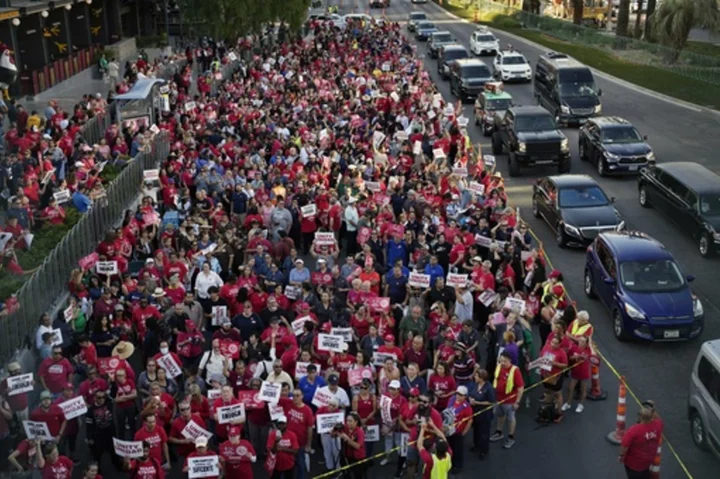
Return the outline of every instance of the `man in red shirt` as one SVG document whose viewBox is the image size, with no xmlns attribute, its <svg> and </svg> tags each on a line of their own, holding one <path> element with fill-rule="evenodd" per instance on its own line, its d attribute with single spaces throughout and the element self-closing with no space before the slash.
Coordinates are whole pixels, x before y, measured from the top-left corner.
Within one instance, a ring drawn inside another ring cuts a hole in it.
<svg viewBox="0 0 720 479">
<path fill-rule="evenodd" d="M 38 375 L 44 388 L 48 390 L 55 396 L 59 395 L 63 390 L 65 384 L 69 382 L 73 383 L 73 374 L 74 368 L 68 359 L 62 356 L 62 349 L 59 345 L 52 348 L 52 356 L 44 359 L 40 366 Z"/>
<path fill-rule="evenodd" d="M 257 459 L 256 452 L 251 443 L 246 440 L 240 438 L 241 429 L 237 427 L 233 426 L 228 429 L 228 440 L 220 444 L 218 449 L 225 479 L 253 479 L 253 472 L 251 464 L 255 463 Z"/>
<path fill-rule="evenodd" d="M 37 463 L 38 467 L 42 472 L 42 479 L 72 479 L 73 462 L 65 456 L 61 456 L 55 443 L 50 443 L 45 446 L 44 455 L 42 447 L 37 447 Z"/>
<path fill-rule="evenodd" d="M 111 376 L 112 385 L 110 390 L 116 407 L 116 413 L 118 430 L 122 439 L 124 439 L 124 434 L 126 423 L 129 427 L 131 436 L 135 435 L 136 413 L 136 407 L 135 403 L 137 396 L 137 390 L 134 381 L 128 378 L 125 369 L 119 369 L 115 372 L 114 381 Z"/>
<path fill-rule="evenodd" d="M 150 446 L 150 457 L 154 459 L 161 464 L 164 457 L 168 471 L 171 465 L 168 446 L 168 439 L 164 430 L 157 426 L 157 419 L 155 415 L 151 414 L 144 418 L 144 426 L 134 434 L 134 441 L 140 441 L 147 442 Z"/>
<path fill-rule="evenodd" d="M 172 421 L 170 429 L 170 435 L 168 439 L 169 443 L 176 445 L 177 454 L 182 457 L 186 457 L 195 450 L 197 444 L 195 439 L 182 434 L 187 425 L 192 422 L 200 428 L 207 429 L 205 421 L 197 414 L 191 413 L 191 404 L 186 401 L 179 404 L 180 415 Z"/>
<path fill-rule="evenodd" d="M 78 339 L 78 343 L 80 347 L 80 352 L 75 357 L 76 363 L 80 369 L 86 372 L 89 367 L 97 364 L 97 353 L 95 345 L 90 341 L 87 335 L 81 335 Z"/>
<path fill-rule="evenodd" d="M 519 408 L 524 391 L 524 384 L 522 374 L 519 368 L 513 365 L 510 354 L 504 351 L 499 356 L 494 379 L 493 386 L 496 391 L 496 399 L 498 403 L 498 411 L 497 430 L 490 436 L 490 441 L 495 442 L 503 439 L 503 427 L 506 421 L 506 419 L 509 423 L 508 430 L 508 437 L 503 446 L 505 449 L 509 449 L 514 445 L 515 441 L 514 437 L 516 425 L 515 411 Z"/>
<path fill-rule="evenodd" d="M 228 427 L 233 426 L 237 426 L 242 431 L 244 419 L 238 419 L 228 424 L 220 424 L 218 420 L 218 408 L 239 404 L 240 400 L 236 399 L 233 394 L 233 390 L 231 386 L 226 385 L 222 387 L 221 396 L 214 401 L 212 405 L 212 412 L 215 422 L 216 420 L 215 429 L 215 433 L 219 440 L 226 440 L 228 437 Z"/>
<path fill-rule="evenodd" d="M 174 398 L 163 390 L 158 382 L 152 382 L 149 389 L 150 394 L 143 404 L 143 410 L 140 416 L 155 415 L 160 428 L 165 430 L 167 426 L 171 423 L 176 411 L 176 404 Z"/>
<path fill-rule="evenodd" d="M 191 452 L 186 458 L 184 463 L 183 472 L 186 473 L 190 470 L 190 459 L 194 458 L 205 457 L 213 457 L 218 458 L 217 461 L 219 467 L 219 460 L 218 455 L 214 452 L 208 450 L 208 438 L 203 436 L 197 438 L 194 442 L 195 442 L 196 451 Z M 202 476 L 210 479 L 217 479 L 220 475 L 209 475 L 207 476 Z"/>
<path fill-rule="evenodd" d="M 131 478 L 136 479 L 165 479 L 165 472 L 162 467 L 160 461 L 150 455 L 151 445 L 147 442 L 143 442 L 143 453 L 142 457 L 135 459 L 125 458 L 124 466 L 126 471 L 128 471 Z"/>
<path fill-rule="evenodd" d="M 147 296 L 142 296 L 138 305 L 132 313 L 132 319 L 141 340 L 143 339 L 147 330 L 146 323 L 147 319 L 152 317 L 159 321 L 163 317 L 155 305 L 149 305 Z"/>
<path fill-rule="evenodd" d="M 283 408 L 285 416 L 288 420 L 288 430 L 292 432 L 296 435 L 299 445 L 299 449 L 296 461 L 296 467 L 298 470 L 297 479 L 303 479 L 305 476 L 305 464 L 303 451 L 310 454 L 313 436 L 314 416 L 311 408 L 303 402 L 303 392 L 300 388 L 293 391 L 293 399 L 281 398 L 279 403 Z"/>
<path fill-rule="evenodd" d="M 28 419 L 28 392 L 11 395 L 8 395 L 8 378 L 5 378 L 0 384 L 0 395 L 6 397 L 8 404 L 15 415 L 20 421 Z M 21 365 L 17 362 L 12 362 L 7 366 L 9 377 L 18 376 L 23 374 Z"/>
<path fill-rule="evenodd" d="M 97 370 L 96 366 L 90 366 L 87 371 L 87 379 L 80 384 L 79 392 L 85 399 L 86 403 L 91 404 L 94 399 L 95 392 L 100 391 L 108 391 L 109 386 L 106 380 L 98 376 Z"/>
<path fill-rule="evenodd" d="M 59 406 L 52 403 L 53 399 L 53 395 L 48 391 L 43 391 L 40 396 L 40 405 L 31 413 L 30 418 L 31 421 L 43 422 L 47 424 L 50 434 L 59 442 L 63 435 L 66 427 L 66 422 L 64 414 L 62 410 Z"/>
<path fill-rule="evenodd" d="M 419 438 L 417 443 L 417 447 L 420 457 L 424 464 L 423 473 L 423 479 L 431 479 L 433 468 L 437 465 L 440 469 L 446 473 L 451 470 L 452 458 L 452 451 L 442 431 L 438 430 L 436 432 L 439 436 L 439 440 L 435 441 L 433 453 L 427 450 L 432 446 L 432 442 L 427 439 L 430 427 L 424 422 L 420 429 Z"/>
<path fill-rule="evenodd" d="M 621 443 L 621 449 L 619 455 L 619 461 L 624 464 L 628 479 L 647 479 L 651 477 L 650 468 L 657 453 L 659 442 L 663 432 L 664 426 L 661 420 L 655 416 L 651 403 L 643 403 L 643 407 L 640 412 L 640 422 L 632 426 L 626 431 Z"/>
<path fill-rule="evenodd" d="M 267 445 L 268 453 L 275 454 L 276 458 L 273 479 L 292 479 L 294 476 L 295 463 L 297 454 L 300 449 L 296 434 L 288 429 L 288 421 L 286 416 L 281 416 L 275 420 L 276 429 L 270 431 L 268 438 Z"/>
</svg>

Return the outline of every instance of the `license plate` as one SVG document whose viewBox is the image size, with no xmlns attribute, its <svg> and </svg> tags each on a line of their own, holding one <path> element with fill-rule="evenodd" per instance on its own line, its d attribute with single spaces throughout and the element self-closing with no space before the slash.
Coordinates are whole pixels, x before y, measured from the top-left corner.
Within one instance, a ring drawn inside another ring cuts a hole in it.
<svg viewBox="0 0 720 479">
<path fill-rule="evenodd" d="M 542 165 L 551 164 L 555 161 L 551 160 L 540 160 L 535 162 L 536 165 Z"/>
<path fill-rule="evenodd" d="M 628 166 L 628 171 L 637 171 L 639 167 L 639 165 L 632 165 Z"/>
<path fill-rule="evenodd" d="M 666 330 L 668 331 L 664 331 L 664 338 L 666 339 L 679 338 L 680 334 L 679 330 Z"/>
</svg>

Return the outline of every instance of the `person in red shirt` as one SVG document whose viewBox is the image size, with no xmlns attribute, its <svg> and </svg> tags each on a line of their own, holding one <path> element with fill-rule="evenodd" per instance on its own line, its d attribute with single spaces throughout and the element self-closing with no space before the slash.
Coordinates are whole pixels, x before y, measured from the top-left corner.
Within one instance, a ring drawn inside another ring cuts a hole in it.
<svg viewBox="0 0 720 479">
<path fill-rule="evenodd" d="M 189 459 L 193 458 L 202 457 L 218 457 L 216 453 L 208 450 L 208 437 L 200 436 L 194 441 L 196 450 L 187 455 L 182 469 L 183 473 L 187 473 L 189 470 Z M 206 476 L 203 476 L 209 479 L 216 479 L 220 476 L 216 475 L 210 475 Z"/>
<path fill-rule="evenodd" d="M 151 456 L 151 446 L 149 442 L 145 441 L 143 443 L 143 455 L 137 459 L 133 459 L 125 458 L 124 463 L 125 470 L 128 471 L 130 478 L 135 479 L 165 479 L 165 472 L 159 460 Z"/>
<path fill-rule="evenodd" d="M 401 348 L 395 345 L 395 337 L 391 334 L 387 334 L 384 338 L 384 344 L 379 346 L 377 350 L 380 353 L 395 354 L 398 362 L 403 364 L 404 360 L 404 356 L 403 352 Z"/>
<path fill-rule="evenodd" d="M 238 419 L 228 424 L 220 424 L 218 421 L 218 408 L 233 405 L 240 403 L 238 399 L 234 397 L 233 390 L 231 386 L 226 385 L 222 387 L 221 396 L 214 401 L 212 405 L 212 412 L 215 422 L 216 420 L 215 429 L 215 434 L 220 440 L 224 440 L 228 438 L 227 431 L 229 426 L 237 426 L 242 430 L 244 419 Z"/>
<path fill-rule="evenodd" d="M 256 452 L 251 443 L 246 440 L 240 438 L 240 428 L 233 426 L 228 429 L 228 440 L 219 445 L 218 450 L 225 479 L 253 479 L 253 475 L 252 464 L 256 462 L 257 458 Z"/>
<path fill-rule="evenodd" d="M 651 402 L 645 402 L 640 412 L 640 422 L 627 429 L 622 439 L 619 460 L 624 465 L 628 479 L 651 478 L 650 468 L 657 453 L 659 442 L 662 436 L 664 427 L 662 420 L 655 415 L 653 406 Z"/>
<path fill-rule="evenodd" d="M 28 392 L 11 395 L 13 396 L 8 395 L 8 378 L 5 378 L 0 384 L 0 395 L 5 397 L 12 411 L 19 420 L 27 419 L 28 411 Z M 18 376 L 23 374 L 21 365 L 17 362 L 10 362 L 7 367 L 9 377 Z"/>
<path fill-rule="evenodd" d="M 190 403 L 186 401 L 179 404 L 180 415 L 172 421 L 168 442 L 175 445 L 177 454 L 182 457 L 186 457 L 194 451 L 197 444 L 194 440 L 183 435 L 183 431 L 191 421 L 200 428 L 207 429 L 205 421 L 197 414 L 192 413 Z"/>
<path fill-rule="evenodd" d="M 65 426 L 63 433 L 63 440 L 60 447 L 67 455 L 75 461 L 76 443 L 79 430 L 79 418 L 66 419 L 64 416 L 63 419 Z M 53 404 L 60 407 L 60 404 L 81 396 L 74 392 L 74 388 L 72 383 L 67 383 L 61 395 L 54 400 Z M 83 418 L 83 423 L 85 422 Z"/>
<path fill-rule="evenodd" d="M 59 395 L 67 382 L 73 383 L 73 374 L 74 368 L 68 359 L 62 356 L 62 349 L 59 345 L 52 348 L 52 356 L 44 359 L 40 366 L 38 375 L 44 388 L 48 390 L 55 395 Z"/>
<path fill-rule="evenodd" d="M 202 390 L 198 384 L 191 384 L 188 390 L 190 394 L 188 399 L 190 403 L 192 414 L 197 414 L 206 422 L 210 419 L 211 415 L 209 400 L 204 396 L 202 394 Z"/>
<path fill-rule="evenodd" d="M 446 438 L 441 430 L 432 428 L 432 424 L 424 423 L 421 426 L 417 443 L 417 447 L 420 458 L 424 464 L 423 471 L 423 479 L 431 479 L 433 468 L 437 465 L 444 471 L 451 471 L 452 457 L 452 452 Z M 427 439 L 428 434 L 433 434 L 428 431 L 433 429 L 440 439 L 434 442 L 434 450 L 432 453 L 427 449 L 432 446 L 433 442 Z"/>
<path fill-rule="evenodd" d="M 293 391 L 292 399 L 288 398 L 280 398 L 279 405 L 283 407 L 285 416 L 288 420 L 288 430 L 295 434 L 300 448 L 296 460 L 296 464 L 298 468 L 304 468 L 304 456 L 303 451 L 309 453 L 312 448 L 314 417 L 312 409 L 303 402 L 303 391 L 298 388 Z M 306 471 L 301 471 L 297 477 L 305 477 L 304 472 Z"/>
<path fill-rule="evenodd" d="M 62 206 L 58 205 L 56 199 L 53 197 L 51 197 L 48 202 L 48 206 L 42 210 L 41 219 L 47 221 L 53 225 L 59 225 L 64 223 L 66 216 L 65 210 Z"/>
<path fill-rule="evenodd" d="M 594 355 L 593 351 L 589 344 L 589 339 L 585 336 L 579 336 L 577 340 L 577 344 L 573 344 L 568 353 L 568 358 L 573 367 L 570 371 L 570 380 L 568 390 L 568 401 L 562 407 L 562 411 L 570 410 L 572 397 L 578 383 L 580 383 L 580 397 L 579 402 L 575 410 L 576 413 L 581 413 L 584 409 L 583 403 L 586 397 L 588 383 L 591 378 L 591 359 Z"/>
<path fill-rule="evenodd" d="M 366 458 L 365 439 L 365 433 L 362 427 L 360 418 L 356 413 L 352 412 L 347 415 L 345 428 L 339 437 L 343 445 L 343 453 L 350 468 L 351 477 L 358 479 L 365 478 L 366 470 L 370 463 L 362 461 Z"/>
<path fill-rule="evenodd" d="M 84 397 L 87 404 L 91 404 L 94 399 L 95 392 L 100 391 L 107 391 L 109 388 L 108 382 L 104 379 L 98 376 L 97 366 L 89 366 L 87 373 L 87 378 L 80 384 L 79 393 Z"/>
<path fill-rule="evenodd" d="M 393 379 L 388 386 L 388 394 L 386 395 L 390 400 L 390 422 L 383 421 L 381 433 L 385 438 L 385 452 L 388 453 L 393 449 L 393 446 L 400 446 L 401 439 L 400 435 L 402 431 L 399 426 L 398 419 L 402 408 L 407 403 L 407 399 L 401 394 L 401 388 L 400 381 Z M 389 461 L 387 454 L 380 462 L 380 466 L 385 466 Z M 383 401 L 381 397 L 380 406 L 382 411 Z"/>
<path fill-rule="evenodd" d="M 60 455 L 57 447 L 55 443 L 50 443 L 45 446 L 44 453 L 42 447 L 37 447 L 37 463 L 38 467 L 42 472 L 42 479 L 72 479 L 73 462 L 65 456 Z"/>
<path fill-rule="evenodd" d="M 172 396 L 162 390 L 161 386 L 157 381 L 150 384 L 150 395 L 145 401 L 141 415 L 143 417 L 150 415 L 155 415 L 159 426 L 167 432 L 176 411 L 176 406 L 175 401 Z"/>
<path fill-rule="evenodd" d="M 568 357 L 566 352 L 561 346 L 559 337 L 555 336 L 544 346 L 540 353 L 540 357 L 545 358 L 550 362 L 551 366 L 549 370 L 541 369 L 541 374 L 545 391 L 545 395 L 544 402 L 548 403 L 552 401 L 555 404 L 558 415 L 562 415 L 563 397 L 562 399 L 563 371 L 568 365 Z M 556 421 L 560 420 L 559 416 Z"/>
<path fill-rule="evenodd" d="M 30 421 L 43 422 L 47 424 L 50 434 L 59 442 L 63 436 L 67 425 L 63 411 L 59 406 L 53 403 L 53 395 L 48 391 L 43 391 L 40 396 L 40 404 L 30 415 Z"/>
<path fill-rule="evenodd" d="M 144 417 L 144 426 L 134 434 L 134 441 L 142 441 L 148 443 L 150 447 L 150 457 L 154 459 L 161 465 L 163 457 L 168 467 L 171 463 L 170 460 L 167 435 L 163 429 L 157 426 L 157 418 L 153 413 Z"/>
<path fill-rule="evenodd" d="M 268 435 L 267 446 L 268 454 L 274 454 L 276 459 L 272 479 L 293 479 L 294 475 L 295 463 L 297 454 L 300 449 L 296 434 L 289 430 L 287 417 L 283 416 L 278 417 L 275 421 L 275 429 L 270 431 Z"/>
<path fill-rule="evenodd" d="M 446 411 L 452 412 L 452 424 L 447 427 L 446 433 L 449 434 L 448 441 L 451 448 L 455 451 L 455 455 L 451 472 L 457 474 L 461 473 L 464 465 L 464 438 L 470 430 L 472 426 L 473 411 L 468 399 L 468 389 L 464 386 L 458 386 L 454 397 L 450 399 Z"/>
<path fill-rule="evenodd" d="M 503 439 L 503 427 L 506 421 L 509 423 L 508 428 L 508 437 L 503 446 L 504 448 L 509 449 L 514 445 L 515 441 L 514 437 L 516 425 L 515 411 L 519 408 L 524 391 L 524 383 L 521 371 L 518 367 L 513 365 L 510 354 L 504 351 L 499 356 L 495 372 L 493 386 L 496 391 L 496 399 L 498 403 L 498 417 L 496 430 L 490 437 L 490 442 L 496 442 Z"/>
<path fill-rule="evenodd" d="M 120 432 L 121 439 L 124 439 L 124 432 L 126 424 L 129 426 L 131 438 L 135 434 L 136 414 L 136 407 L 135 402 L 138 396 L 135 382 L 127 377 L 127 373 L 125 369 L 119 369 L 115 371 L 114 380 L 111 375 L 111 386 L 110 390 L 116 407 L 116 416 L 118 429 Z"/>
<path fill-rule="evenodd" d="M 132 313 L 132 319 L 141 342 L 144 337 L 147 330 L 146 323 L 147 319 L 154 318 L 158 321 L 161 321 L 162 316 L 156 306 L 150 304 L 147 295 L 140 298 L 139 304 Z"/>
<path fill-rule="evenodd" d="M 435 407 L 440 410 L 444 410 L 447 406 L 448 400 L 457 386 L 454 377 L 447 374 L 449 370 L 447 363 L 439 361 L 435 369 L 435 373 L 430 378 L 428 385 L 428 390 L 432 391 L 437 399 Z"/>
<path fill-rule="evenodd" d="M 81 335 L 78 339 L 78 343 L 80 347 L 80 351 L 74 358 L 79 369 L 86 372 L 90 366 L 96 366 L 98 360 L 97 351 L 95 346 L 86 335 Z"/>
</svg>

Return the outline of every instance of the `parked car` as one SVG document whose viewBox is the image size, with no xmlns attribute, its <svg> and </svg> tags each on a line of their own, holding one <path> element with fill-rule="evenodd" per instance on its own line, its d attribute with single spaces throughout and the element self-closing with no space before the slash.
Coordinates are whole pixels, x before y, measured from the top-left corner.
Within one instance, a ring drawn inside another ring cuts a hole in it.
<svg viewBox="0 0 720 479">
<path fill-rule="evenodd" d="M 720 451 L 720 339 L 705 342 L 702 346 L 695 361 L 691 375 L 688 405 L 688 418 L 690 422 L 692 439 L 698 448 L 706 450 Z"/>
<path fill-rule="evenodd" d="M 613 334 L 620 341 L 635 339 L 650 341 L 672 341 L 694 339 L 702 333 L 704 326 L 704 312 L 701 302 L 691 291 L 690 284 L 695 278 L 691 275 L 685 276 L 671 253 L 659 242 L 643 233 L 623 231 L 600 234 L 587 250 L 584 278 L 584 291 L 589 298 L 599 298 L 611 313 Z"/>
<path fill-rule="evenodd" d="M 557 245 L 561 247 L 571 244 L 586 245 L 594 240 L 599 233 L 624 229 L 624 220 L 613 204 L 615 198 L 609 198 L 593 178 L 586 175 L 559 175 L 538 179 L 533 186 L 532 207 L 533 215 L 544 220 L 555 232 Z"/>
<path fill-rule="evenodd" d="M 647 143 L 647 137 L 643 137 L 631 123 L 619 117 L 598 117 L 589 119 L 580 129 L 578 142 L 580 159 L 594 163 L 600 176 L 611 174 L 635 174 L 655 159 L 653 151 Z"/>
<path fill-rule="evenodd" d="M 416 28 L 417 23 L 428 20 L 427 14 L 423 12 L 419 12 L 415 11 L 417 12 L 412 12 L 408 15 L 407 28 L 409 31 L 414 32 Z"/>
<path fill-rule="evenodd" d="M 672 162 L 651 165 L 641 171 L 638 180 L 638 196 L 640 205 L 644 207 L 652 206 L 660 211 L 683 231 L 691 236 L 696 243 L 700 255 L 704 257 L 713 256 L 720 248 L 720 177 L 702 165 L 692 162 Z"/>
</svg>

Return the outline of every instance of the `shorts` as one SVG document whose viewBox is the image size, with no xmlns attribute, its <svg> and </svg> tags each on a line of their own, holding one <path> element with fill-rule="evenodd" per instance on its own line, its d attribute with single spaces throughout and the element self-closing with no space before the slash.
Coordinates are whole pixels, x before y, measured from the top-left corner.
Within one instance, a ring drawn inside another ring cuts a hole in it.
<svg viewBox="0 0 720 479">
<path fill-rule="evenodd" d="M 515 422 L 515 411 L 513 403 L 504 403 L 502 404 L 498 404 L 496 414 L 500 417 L 507 417 L 508 421 Z"/>
<path fill-rule="evenodd" d="M 555 384 L 551 384 L 547 382 L 543 383 L 544 388 L 548 391 L 557 393 L 562 391 L 564 379 L 564 376 L 560 375 L 561 376 L 557 376 L 557 381 Z"/>
</svg>

